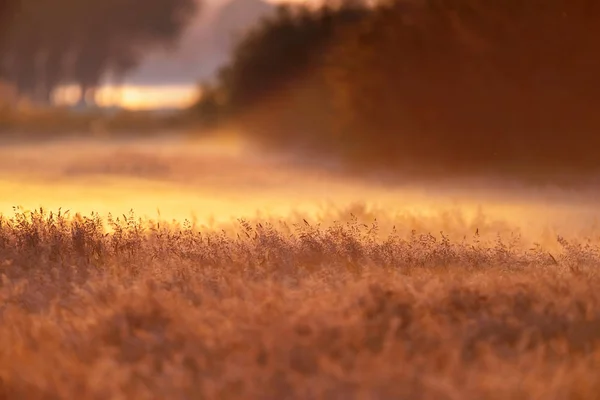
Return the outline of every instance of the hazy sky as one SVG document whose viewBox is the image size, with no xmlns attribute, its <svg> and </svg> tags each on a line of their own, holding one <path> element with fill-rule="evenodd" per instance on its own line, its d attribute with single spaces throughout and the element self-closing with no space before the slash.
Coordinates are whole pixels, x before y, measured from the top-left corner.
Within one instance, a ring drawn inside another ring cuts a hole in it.
<svg viewBox="0 0 600 400">
<path fill-rule="evenodd" d="M 310 2 L 314 3 L 317 1 L 313 0 L 314 1 L 306 0 L 269 0 L 270 2 L 277 3 L 287 2 L 289 3 L 293 2 L 300 3 L 310 3 Z"/>
<path fill-rule="evenodd" d="M 273 3 L 286 3 L 284 2 L 290 3 L 294 3 L 292 2 L 299 3 L 316 3 L 319 1 L 317 0 L 266 0 Z"/>
<path fill-rule="evenodd" d="M 319 0 L 265 0 L 272 3 L 318 3 L 321 1 Z M 209 3 L 215 4 L 215 5 L 228 3 L 231 0 L 205 0 Z"/>
<path fill-rule="evenodd" d="M 204 13 L 200 14 L 182 39 L 178 50 L 174 53 L 149 55 L 139 68 L 130 75 L 125 86 L 118 90 L 119 96 L 115 95 L 115 89 L 109 86 L 103 88 L 98 102 L 109 106 L 117 97 L 119 105 L 131 108 L 180 107 L 190 104 L 197 96 L 197 83 L 199 79 L 205 79 L 207 75 L 212 75 L 222 60 L 223 52 L 228 53 L 229 50 L 211 46 L 211 40 L 206 40 L 202 31 L 214 29 L 210 21 L 220 8 L 234 0 L 203 0 L 207 6 Z M 262 0 L 274 3 L 297 3 L 318 4 L 322 0 Z M 58 93 L 61 102 L 66 100 L 72 88 L 65 88 L 65 92 Z"/>
</svg>

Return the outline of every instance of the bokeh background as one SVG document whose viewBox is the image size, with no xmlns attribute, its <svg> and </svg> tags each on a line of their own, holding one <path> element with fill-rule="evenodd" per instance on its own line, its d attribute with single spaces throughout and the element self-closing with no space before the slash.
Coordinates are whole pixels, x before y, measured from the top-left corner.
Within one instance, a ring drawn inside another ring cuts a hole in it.
<svg viewBox="0 0 600 400">
<path fill-rule="evenodd" d="M 446 213 L 465 216 L 468 230 L 479 224 L 477 215 L 541 232 L 595 232 L 599 142 L 598 91 L 600 62 L 596 45 L 600 32 L 599 5 L 588 0 L 512 1 L 497 3 L 482 0 L 314 1 L 279 2 L 262 0 L 52 0 L 2 0 L 0 15 L 0 211 L 10 213 L 13 206 L 75 209 L 82 212 L 123 213 L 133 209 L 142 215 L 199 219 L 206 224 L 259 213 L 285 217 L 297 212 L 318 218 L 358 207 L 371 218 L 377 210 L 430 218 Z"/>
</svg>

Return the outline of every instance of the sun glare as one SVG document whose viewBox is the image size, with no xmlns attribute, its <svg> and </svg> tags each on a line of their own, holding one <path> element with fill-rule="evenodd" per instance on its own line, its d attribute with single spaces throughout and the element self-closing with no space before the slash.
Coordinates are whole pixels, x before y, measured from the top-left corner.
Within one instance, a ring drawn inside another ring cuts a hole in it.
<svg viewBox="0 0 600 400">
<path fill-rule="evenodd" d="M 197 87 L 189 85 L 148 86 L 134 85 L 116 86 L 108 85 L 100 88 L 95 94 L 95 103 L 102 107 L 120 107 L 132 110 L 142 110 L 166 108 L 184 108 L 190 106 L 197 99 L 198 93 Z M 76 104 L 80 97 L 81 91 L 79 87 L 75 85 L 61 86 L 54 93 L 54 100 L 55 104 L 63 106 L 71 106 Z"/>
</svg>

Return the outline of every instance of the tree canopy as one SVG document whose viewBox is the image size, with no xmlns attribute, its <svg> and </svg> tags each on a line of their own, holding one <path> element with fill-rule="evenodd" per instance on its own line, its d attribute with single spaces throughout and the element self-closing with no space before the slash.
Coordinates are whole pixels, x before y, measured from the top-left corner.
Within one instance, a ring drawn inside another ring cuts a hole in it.
<svg viewBox="0 0 600 400">
<path fill-rule="evenodd" d="M 597 44 L 600 39 L 600 3 L 593 0 L 419 0 L 382 1 L 372 8 L 360 3 L 319 9 L 283 9 L 273 18 L 265 21 L 239 44 L 232 61 L 223 71 L 216 92 L 221 93 L 221 106 L 243 122 L 244 128 L 263 142 L 297 146 L 299 142 L 318 150 L 334 151 L 359 164 L 393 167 L 417 166 L 423 170 L 436 165 L 465 172 L 575 168 L 580 170 L 600 167 L 600 161 L 592 148 L 600 147 L 600 116 L 596 111 L 600 105 L 600 55 Z"/>
</svg>

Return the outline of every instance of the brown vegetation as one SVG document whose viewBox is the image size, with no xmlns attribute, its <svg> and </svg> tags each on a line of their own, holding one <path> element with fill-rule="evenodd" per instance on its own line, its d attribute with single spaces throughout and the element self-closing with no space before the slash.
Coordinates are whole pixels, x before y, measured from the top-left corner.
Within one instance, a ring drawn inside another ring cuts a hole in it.
<svg viewBox="0 0 600 400">
<path fill-rule="evenodd" d="M 318 11 L 290 9 L 266 21 L 239 44 L 231 65 L 223 70 L 220 94 L 221 102 L 250 134 L 266 144 L 342 155 L 350 164 L 364 168 L 387 168 L 424 173 L 458 174 L 485 173 L 516 177 L 543 175 L 552 177 L 558 173 L 584 174 L 598 171 L 600 164 L 594 150 L 600 145 L 600 119 L 597 114 L 600 58 L 594 47 L 600 37 L 600 11 L 597 2 L 588 0 L 512 1 L 493 2 L 485 0 L 443 0 L 418 2 L 397 0 L 383 2 L 375 8 L 361 6 L 360 1 L 339 9 L 325 8 Z"/>
<path fill-rule="evenodd" d="M 295 225 L 240 222 L 235 230 L 201 232 L 190 223 L 165 225 L 128 216 L 110 221 L 106 229 L 97 216 L 86 217 L 17 211 L 13 218 L 0 217 L 0 398 L 64 398 L 351 399 L 358 398 L 381 399 L 598 399 L 597 361 L 600 354 L 600 301 L 596 268 L 600 259 L 596 243 L 579 244 L 558 238 L 563 250 L 550 254 L 540 248 L 527 249 L 516 238 L 491 242 L 477 235 L 466 241 L 451 241 L 443 235 L 379 233 L 376 225 L 364 226 L 354 221 L 325 228 L 305 221 Z"/>
</svg>

